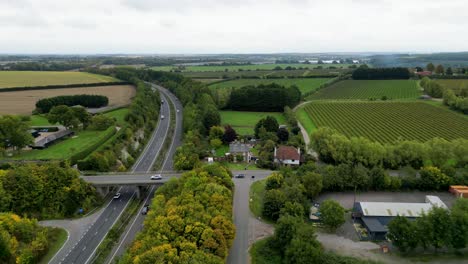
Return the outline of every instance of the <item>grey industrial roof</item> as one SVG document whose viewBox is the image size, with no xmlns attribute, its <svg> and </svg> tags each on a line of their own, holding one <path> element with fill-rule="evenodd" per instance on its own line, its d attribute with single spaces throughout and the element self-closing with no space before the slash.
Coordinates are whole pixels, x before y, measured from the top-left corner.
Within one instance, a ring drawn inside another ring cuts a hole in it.
<svg viewBox="0 0 468 264">
<path fill-rule="evenodd" d="M 380 222 L 379 221 L 377 218 L 373 217 L 362 217 L 361 219 L 369 230 L 371 232 L 388 232 L 388 228 Z"/>
</svg>

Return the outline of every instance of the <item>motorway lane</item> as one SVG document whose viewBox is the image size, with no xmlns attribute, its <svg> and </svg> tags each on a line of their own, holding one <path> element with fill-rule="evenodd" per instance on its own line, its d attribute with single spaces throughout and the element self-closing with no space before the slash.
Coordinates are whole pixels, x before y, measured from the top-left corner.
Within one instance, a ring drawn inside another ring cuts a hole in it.
<svg viewBox="0 0 468 264">
<path fill-rule="evenodd" d="M 263 179 L 270 175 L 273 171 L 259 170 L 248 170 L 246 171 L 232 171 L 233 175 L 242 173 L 246 175 L 246 178 L 234 178 L 233 181 L 235 185 L 234 202 L 233 210 L 234 218 L 234 223 L 236 227 L 236 236 L 228 256 L 227 261 L 228 264 L 243 264 L 248 263 L 249 237 L 254 233 L 249 231 L 251 225 L 250 220 L 250 214 L 251 214 L 249 206 L 250 201 L 250 197 L 249 193 L 251 184 L 255 181 Z M 250 177 L 254 175 L 254 180 Z"/>
<path fill-rule="evenodd" d="M 166 157 L 162 165 L 162 170 L 166 170 L 170 171 L 173 170 L 173 157 L 178 146 L 180 146 L 182 142 L 182 111 L 183 109 L 181 104 L 177 98 L 165 88 L 152 84 L 156 88 L 169 99 L 171 103 L 173 103 L 175 109 L 180 111 L 175 113 L 176 121 L 175 130 L 170 147 L 166 155 Z M 125 252 L 126 248 L 131 245 L 132 242 L 138 233 L 143 229 L 144 225 L 145 215 L 141 214 L 141 207 L 138 213 L 124 232 L 120 239 L 118 244 L 114 247 L 105 263 L 107 264 L 111 263 Z M 150 205 L 157 187 L 156 186 L 152 186 L 143 206 L 147 204 Z M 166 175 L 162 173 L 163 179 L 159 181 L 163 182 L 162 183 L 174 177 L 179 177 L 181 174 Z"/>
<path fill-rule="evenodd" d="M 65 258 L 53 263 L 80 264 L 87 264 L 92 258 L 97 248 L 108 232 L 113 225 L 113 221 L 109 221 L 108 219 L 118 220 L 118 218 L 128 204 L 131 199 L 122 193 L 121 206 L 113 206 L 114 200 L 108 205 L 93 225 L 93 228 L 98 228 L 91 232 L 86 232 L 83 236 L 71 251 Z M 158 124 L 146 146 L 142 153 L 132 168 L 132 172 L 146 172 L 150 171 L 160 151 L 168 131 L 170 118 L 159 119 Z M 170 110 L 168 104 L 166 103 L 167 99 L 162 93 L 160 98 L 166 102 L 161 105 L 160 115 L 169 116 L 170 114 Z M 135 189 L 132 187 L 124 187 L 125 193 L 129 192 L 131 198 L 135 194 Z"/>
<path fill-rule="evenodd" d="M 140 184 L 145 185 L 157 185 L 166 182 L 171 178 L 180 177 L 181 173 L 173 173 L 169 174 L 161 174 L 163 179 L 159 180 L 150 180 L 151 174 L 145 175 L 134 175 L 130 174 L 126 175 L 120 175 L 98 176 L 80 176 L 83 180 L 96 186 L 100 186 L 125 185 L 136 185 Z"/>
<path fill-rule="evenodd" d="M 135 193 L 132 187 L 123 187 L 121 191 L 121 197 L 110 202 L 108 207 L 86 232 L 78 243 L 74 245 L 72 249 L 63 260 L 62 263 L 73 264 L 77 264 L 86 263 L 95 251 L 97 247 L 101 242 L 105 235 L 119 217 Z"/>
</svg>

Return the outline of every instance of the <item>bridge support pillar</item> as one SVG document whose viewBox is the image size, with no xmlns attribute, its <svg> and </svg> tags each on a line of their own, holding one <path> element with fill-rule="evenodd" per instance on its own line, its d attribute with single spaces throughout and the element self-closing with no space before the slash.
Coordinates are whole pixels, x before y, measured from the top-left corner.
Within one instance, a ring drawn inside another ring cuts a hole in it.
<svg viewBox="0 0 468 264">
<path fill-rule="evenodd" d="M 99 194 L 103 197 L 104 197 L 109 193 L 109 189 L 111 189 L 107 186 L 103 187 L 96 187 L 96 189 L 98 193 Z"/>
<path fill-rule="evenodd" d="M 136 186 L 136 198 L 139 199 L 140 199 L 142 194 L 144 190 L 144 187 L 142 186 Z"/>
</svg>

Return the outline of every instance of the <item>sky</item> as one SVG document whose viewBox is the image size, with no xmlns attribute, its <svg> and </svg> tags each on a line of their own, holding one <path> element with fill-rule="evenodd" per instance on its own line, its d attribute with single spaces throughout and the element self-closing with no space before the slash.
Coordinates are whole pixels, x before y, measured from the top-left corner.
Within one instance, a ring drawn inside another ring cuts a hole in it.
<svg viewBox="0 0 468 264">
<path fill-rule="evenodd" d="M 109 54 L 120 53 L 143 54 L 260 53 L 307 52 L 443 52 L 468 50 L 468 0 L 309 0 L 120 0 L 0 0 L 0 53 L 94 54 Z"/>
</svg>

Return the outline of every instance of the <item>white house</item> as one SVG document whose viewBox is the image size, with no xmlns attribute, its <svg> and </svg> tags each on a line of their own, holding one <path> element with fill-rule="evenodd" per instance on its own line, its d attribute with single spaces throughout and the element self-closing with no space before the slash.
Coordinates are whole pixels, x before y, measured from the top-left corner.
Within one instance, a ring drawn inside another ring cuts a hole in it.
<svg viewBox="0 0 468 264">
<path fill-rule="evenodd" d="M 299 165 L 300 163 L 301 155 L 300 150 L 290 146 L 279 146 L 277 149 L 275 146 L 274 155 L 274 161 L 275 163 L 279 163 L 283 165 Z"/>
</svg>

